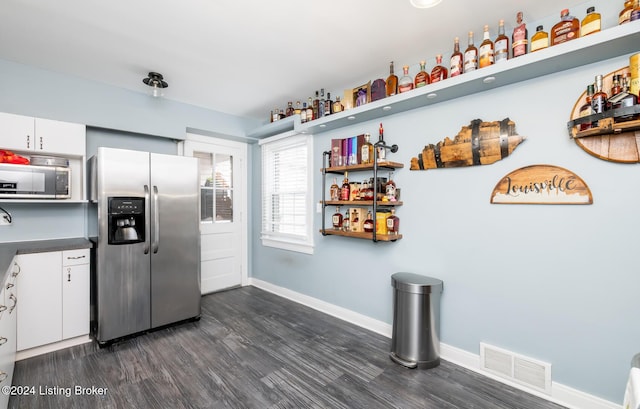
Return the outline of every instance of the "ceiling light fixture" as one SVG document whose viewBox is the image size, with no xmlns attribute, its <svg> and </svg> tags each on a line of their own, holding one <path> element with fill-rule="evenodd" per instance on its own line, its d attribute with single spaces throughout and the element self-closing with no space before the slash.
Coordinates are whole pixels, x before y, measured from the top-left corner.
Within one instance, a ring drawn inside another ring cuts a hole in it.
<svg viewBox="0 0 640 409">
<path fill-rule="evenodd" d="M 160 97 L 164 95 L 163 89 L 168 87 L 168 83 L 163 80 L 163 76 L 161 74 L 154 72 L 149 72 L 148 77 L 143 79 L 143 83 L 144 83 L 152 88 L 151 93 L 152 97 Z"/>
<path fill-rule="evenodd" d="M 417 8 L 428 8 L 433 7 L 439 4 L 443 0 L 410 0 L 411 5 L 412 5 Z"/>
</svg>

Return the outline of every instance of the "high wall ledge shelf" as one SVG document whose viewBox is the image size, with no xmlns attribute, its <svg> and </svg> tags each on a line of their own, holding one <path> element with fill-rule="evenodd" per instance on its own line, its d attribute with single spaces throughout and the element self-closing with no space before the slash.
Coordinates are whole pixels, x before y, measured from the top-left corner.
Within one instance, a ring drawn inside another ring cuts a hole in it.
<svg viewBox="0 0 640 409">
<path fill-rule="evenodd" d="M 443 102 L 496 88 L 628 54 L 638 52 L 640 41 L 640 20 L 609 28 L 599 32 L 497 64 L 400 94 L 369 103 L 361 106 L 302 124 L 298 114 L 260 127 L 248 133 L 248 137 L 260 139 L 290 131 L 301 133 L 316 134 L 371 120 L 376 120 L 394 114 Z"/>
</svg>

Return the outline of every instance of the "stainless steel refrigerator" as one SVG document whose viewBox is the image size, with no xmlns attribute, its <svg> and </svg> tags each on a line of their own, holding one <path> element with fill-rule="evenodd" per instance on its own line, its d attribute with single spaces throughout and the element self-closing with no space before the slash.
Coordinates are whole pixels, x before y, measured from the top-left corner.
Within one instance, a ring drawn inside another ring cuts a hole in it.
<svg viewBox="0 0 640 409">
<path fill-rule="evenodd" d="M 94 336 L 101 345 L 129 335 L 181 321 L 199 317 L 201 309 L 200 278 L 200 251 L 198 166 L 196 158 L 100 147 L 95 155 L 89 161 L 92 203 L 97 203 L 98 232 L 93 279 Z"/>
</svg>

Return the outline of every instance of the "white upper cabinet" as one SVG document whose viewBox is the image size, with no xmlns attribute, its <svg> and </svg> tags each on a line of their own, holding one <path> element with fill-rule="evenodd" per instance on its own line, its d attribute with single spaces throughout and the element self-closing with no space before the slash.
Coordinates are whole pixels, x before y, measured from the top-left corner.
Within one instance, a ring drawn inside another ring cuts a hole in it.
<svg viewBox="0 0 640 409">
<path fill-rule="evenodd" d="M 0 113 L 0 149 L 6 149 L 35 154 L 47 154 L 80 157 L 85 156 L 86 134 L 86 129 L 85 125 L 4 113 Z"/>
</svg>

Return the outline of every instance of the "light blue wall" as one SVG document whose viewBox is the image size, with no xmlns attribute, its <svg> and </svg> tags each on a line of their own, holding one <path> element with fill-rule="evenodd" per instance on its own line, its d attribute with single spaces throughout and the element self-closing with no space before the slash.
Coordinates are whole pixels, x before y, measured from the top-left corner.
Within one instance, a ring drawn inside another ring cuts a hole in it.
<svg viewBox="0 0 640 409">
<path fill-rule="evenodd" d="M 394 272 L 407 271 L 443 279 L 441 342 L 478 354 L 481 341 L 551 363 L 554 381 L 621 404 L 631 357 L 640 350 L 640 326 L 636 325 L 640 307 L 637 244 L 640 169 L 637 164 L 625 165 L 599 160 L 580 149 L 568 136 L 566 125 L 575 102 L 596 74 L 605 74 L 629 64 L 628 56 L 603 62 L 384 118 L 385 140 L 401 148 L 392 158 L 406 165 L 394 175 L 405 205 L 398 209 L 403 239 L 395 243 L 374 243 L 363 240 L 319 235 L 320 215 L 315 215 L 315 254 L 311 256 L 263 247 L 256 234 L 253 244 L 254 277 L 311 296 L 385 322 L 392 323 L 392 290 L 389 278 Z M 509 158 L 489 166 L 421 171 L 409 171 L 409 162 L 426 145 L 453 136 L 473 119 L 498 120 L 508 117 L 515 121 L 518 133 L 528 138 Z M 566 168 L 580 175 L 593 191 L 594 205 L 491 205 L 489 196 L 497 182 L 510 171 L 533 164 L 551 164 Z M 378 120 L 314 136 L 315 169 L 322 168 L 322 151 L 329 149 L 331 138 L 342 138 L 367 132 L 377 136 Z M 260 189 L 259 147 L 254 147 L 254 190 Z M 321 174 L 316 171 L 314 203 L 321 200 Z M 260 202 L 253 202 L 253 213 L 260 215 Z M 360 173 L 351 173 L 352 180 L 364 180 Z M 260 219 L 255 219 L 254 231 L 260 232 Z"/>
<path fill-rule="evenodd" d="M 144 93 L 138 93 L 96 82 L 60 74 L 0 59 L 0 112 L 7 112 L 23 115 L 87 124 L 87 158 L 94 154 L 98 146 L 107 146 L 166 153 L 176 153 L 175 139 L 184 139 L 187 131 L 223 137 L 241 137 L 259 125 L 258 121 L 234 116 L 164 99 L 154 99 Z M 18 204 L 4 203 L 0 205 L 12 214 L 14 221 L 12 225 L 0 227 L 0 243 L 4 242 L 85 236 L 90 233 L 87 224 L 87 204 L 61 203 L 50 204 Z M 2 145 L 2 135 L 0 135 L 0 148 Z"/>
</svg>

